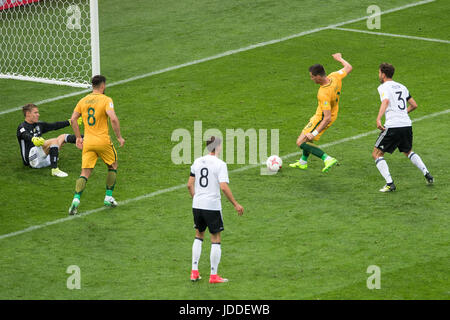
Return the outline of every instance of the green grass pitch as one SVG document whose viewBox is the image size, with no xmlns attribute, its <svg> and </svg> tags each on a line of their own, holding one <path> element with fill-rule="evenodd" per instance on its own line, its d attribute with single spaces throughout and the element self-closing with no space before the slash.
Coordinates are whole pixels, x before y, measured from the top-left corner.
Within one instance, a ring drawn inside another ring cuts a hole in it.
<svg viewBox="0 0 450 320">
<path fill-rule="evenodd" d="M 60 168 L 69 173 L 68 179 L 50 177 L 50 169 L 31 170 L 22 166 L 15 131 L 23 116 L 19 110 L 0 115 L 2 173 L 0 179 L 0 299 L 446 299 L 450 299 L 449 266 L 449 181 L 450 153 L 448 149 L 450 113 L 424 118 L 448 109 L 449 44 L 329 29 L 107 88 L 107 94 L 114 99 L 126 144 L 119 152 L 118 178 L 114 196 L 123 204 L 112 210 L 101 210 L 105 187 L 106 167 L 99 162 L 82 197 L 80 212 L 95 211 L 88 215 L 7 237 L 2 236 L 65 218 L 80 170 L 81 154 L 72 144 L 64 146 L 60 155 Z M 386 10 L 407 5 L 415 0 L 373 1 L 174 1 L 110 1 L 100 4 L 100 29 L 102 69 L 110 83 L 258 43 L 365 16 L 368 5 L 375 4 Z M 317 87 L 309 78 L 307 68 L 313 63 L 323 63 L 328 73 L 341 67 L 330 55 L 340 51 L 355 69 L 343 82 L 339 118 L 320 140 L 327 152 L 342 163 L 327 174 L 321 172 L 322 162 L 312 157 L 307 171 L 293 170 L 286 165 L 297 157 L 284 158 L 284 168 L 274 176 L 261 176 L 259 166 L 236 172 L 247 164 L 229 164 L 230 186 L 236 198 L 246 209 L 240 218 L 226 199 L 222 199 L 225 230 L 222 236 L 222 258 L 218 272 L 231 281 L 222 285 L 208 285 L 210 240 L 206 237 L 200 262 L 201 282 L 189 282 L 192 243 L 194 236 L 190 197 L 186 188 L 149 195 L 187 182 L 190 164 L 174 165 L 171 160 L 172 132 L 181 127 L 193 132 L 194 121 L 202 120 L 203 129 L 279 129 L 280 156 L 299 151 L 295 144 L 297 136 L 315 110 Z M 435 177 L 435 185 L 428 187 L 419 170 L 398 151 L 386 157 L 398 189 L 395 193 L 381 194 L 378 190 L 384 183 L 371 158 L 376 133 L 346 141 L 338 141 L 374 130 L 379 106 L 378 87 L 378 65 L 385 61 L 395 64 L 397 70 L 394 79 L 405 84 L 420 107 L 413 113 L 414 147 Z M 449 40 L 449 19 L 437 18 L 450 9 L 449 1 L 439 0 L 382 15 L 380 32 L 445 40 Z M 0 79 L 0 112 L 25 104 L 79 91 L 74 88 Z M 51 122 L 69 118 L 80 95 L 40 105 L 41 120 Z M 81 290 L 69 290 L 66 285 L 69 265 L 78 265 L 81 271 Z M 381 271 L 381 289 L 369 290 L 366 285 L 369 265 L 378 265 Z M 368 31 L 365 19 L 342 27 Z M 46 138 L 72 131 L 67 128 L 46 134 Z"/>
</svg>

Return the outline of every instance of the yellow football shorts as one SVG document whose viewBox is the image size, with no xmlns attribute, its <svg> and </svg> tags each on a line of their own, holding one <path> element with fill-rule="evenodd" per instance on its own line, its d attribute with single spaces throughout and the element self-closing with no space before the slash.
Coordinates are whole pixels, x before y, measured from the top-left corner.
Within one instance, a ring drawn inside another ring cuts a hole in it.
<svg viewBox="0 0 450 320">
<path fill-rule="evenodd" d="M 317 129 L 323 118 L 315 115 L 311 117 L 307 125 L 306 125 L 302 131 L 303 134 L 310 133 Z M 332 125 L 337 118 L 337 115 L 335 116 L 332 115 L 331 122 L 312 140 L 314 141 L 318 141 L 323 133 Z"/>
<path fill-rule="evenodd" d="M 98 157 L 102 159 L 105 164 L 110 165 L 117 161 L 117 153 L 112 143 L 108 144 L 100 145 L 83 145 L 82 158 L 82 168 L 94 168 L 96 164 Z"/>
</svg>

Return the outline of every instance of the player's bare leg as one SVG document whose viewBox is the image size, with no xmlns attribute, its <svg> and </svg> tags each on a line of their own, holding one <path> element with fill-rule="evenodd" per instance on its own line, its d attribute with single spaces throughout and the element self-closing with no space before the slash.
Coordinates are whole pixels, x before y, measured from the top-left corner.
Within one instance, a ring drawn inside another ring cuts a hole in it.
<svg viewBox="0 0 450 320">
<path fill-rule="evenodd" d="M 192 266 L 190 278 L 191 281 L 197 281 L 201 279 L 201 277 L 198 270 L 198 266 L 201 254 L 203 240 L 204 238 L 204 232 L 200 232 L 196 228 L 196 233 L 192 248 Z"/>
<path fill-rule="evenodd" d="M 220 232 L 212 234 L 211 235 L 211 251 L 210 255 L 211 271 L 210 276 L 209 283 L 221 283 L 228 282 L 228 279 L 225 279 L 221 277 L 217 274 L 218 270 L 218 266 L 220 262 L 221 256 L 221 242 L 220 244 L 221 239 Z"/>
<path fill-rule="evenodd" d="M 430 185 L 434 183 L 434 179 L 423 162 L 420 156 L 412 151 L 413 150 L 411 150 L 407 152 L 403 152 L 408 159 L 410 159 L 413 164 L 421 171 L 425 178 L 428 184 Z"/>
<path fill-rule="evenodd" d="M 112 195 L 115 185 L 118 165 L 117 161 L 108 166 L 107 164 L 108 170 L 106 182 L 106 192 L 104 201 L 104 205 L 110 207 L 115 207 L 119 204 L 117 202 Z"/>
<path fill-rule="evenodd" d="M 383 192 L 391 192 L 396 190 L 396 187 L 391 176 L 387 163 L 384 158 L 384 152 L 379 149 L 375 147 L 372 153 L 372 156 L 375 161 L 376 166 L 380 173 L 386 181 L 386 185 L 378 191 Z"/>
<path fill-rule="evenodd" d="M 303 143 L 308 142 L 312 141 L 311 140 L 310 141 L 304 133 L 301 133 L 297 139 L 296 143 L 299 148 Z"/>
<path fill-rule="evenodd" d="M 63 135 L 60 135 L 56 138 L 49 139 L 45 140 L 44 144 L 42 147 L 45 153 L 48 154 L 49 154 L 50 148 L 52 145 L 56 145 L 60 148 L 63 144 L 64 146 L 66 134 L 61 134 Z"/>
<path fill-rule="evenodd" d="M 82 168 L 80 176 L 82 176 L 86 178 L 87 179 L 89 178 L 93 171 L 93 168 Z"/>
</svg>

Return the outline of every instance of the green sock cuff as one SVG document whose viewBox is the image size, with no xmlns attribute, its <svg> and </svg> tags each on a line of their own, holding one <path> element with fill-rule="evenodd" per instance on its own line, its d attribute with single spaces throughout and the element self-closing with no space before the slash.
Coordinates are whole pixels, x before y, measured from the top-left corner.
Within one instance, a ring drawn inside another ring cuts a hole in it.
<svg viewBox="0 0 450 320">
<path fill-rule="evenodd" d="M 75 193 L 74 198 L 76 198 L 80 200 L 82 192 L 78 192 L 80 193 Z"/>
<path fill-rule="evenodd" d="M 324 162 L 325 160 L 325 159 L 329 156 L 325 153 L 324 153 L 321 158 Z"/>
<path fill-rule="evenodd" d="M 314 155 L 319 158 L 323 158 L 322 157 L 325 153 L 317 146 L 313 144 L 304 142 L 306 143 L 301 144 L 300 147 L 303 150 Z"/>
<path fill-rule="evenodd" d="M 107 189 L 106 192 L 106 196 L 112 196 L 113 190 L 109 189 Z"/>
<path fill-rule="evenodd" d="M 301 160 L 306 161 L 308 160 L 309 155 L 307 156 L 303 154 L 301 157 Z"/>
</svg>

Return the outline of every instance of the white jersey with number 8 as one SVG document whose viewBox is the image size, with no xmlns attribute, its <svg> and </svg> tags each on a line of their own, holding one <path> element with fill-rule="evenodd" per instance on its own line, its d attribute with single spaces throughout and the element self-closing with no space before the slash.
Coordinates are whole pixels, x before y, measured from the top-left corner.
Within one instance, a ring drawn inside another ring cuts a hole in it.
<svg viewBox="0 0 450 320">
<path fill-rule="evenodd" d="M 229 180 L 227 166 L 225 162 L 213 155 L 206 155 L 195 160 L 191 167 L 190 175 L 195 177 L 195 190 L 192 207 L 197 209 L 212 210 L 221 210 L 221 198 L 220 183 L 224 182 L 229 183 Z"/>
<path fill-rule="evenodd" d="M 413 125 L 409 117 L 407 110 L 408 105 L 408 101 L 411 97 L 407 88 L 403 85 L 397 82 L 393 81 L 386 81 L 378 87 L 378 91 L 380 96 L 381 101 L 388 99 L 389 103 L 385 113 L 385 128 L 407 127 Z"/>
</svg>

